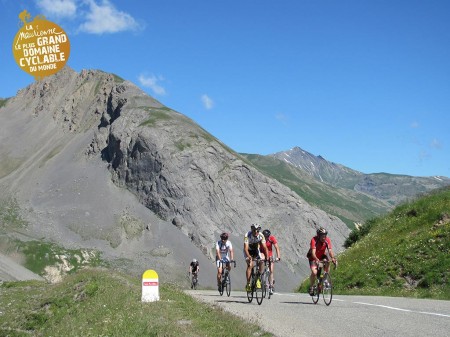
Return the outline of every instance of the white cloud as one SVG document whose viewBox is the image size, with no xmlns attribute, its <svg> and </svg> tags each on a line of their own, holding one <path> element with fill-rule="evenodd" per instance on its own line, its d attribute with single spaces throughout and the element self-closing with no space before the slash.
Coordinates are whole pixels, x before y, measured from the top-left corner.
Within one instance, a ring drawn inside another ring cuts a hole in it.
<svg viewBox="0 0 450 337">
<path fill-rule="evenodd" d="M 76 0 L 37 0 L 36 3 L 39 8 L 43 11 L 45 16 L 69 17 L 71 17 L 75 15 L 77 9 Z"/>
<path fill-rule="evenodd" d="M 434 138 L 431 143 L 431 147 L 435 149 L 440 149 L 442 148 L 442 144 L 441 143 L 438 139 Z"/>
<path fill-rule="evenodd" d="M 166 93 L 165 89 L 157 83 L 159 82 L 164 80 L 165 79 L 161 76 L 155 77 L 157 76 L 151 75 L 153 76 L 146 76 L 142 74 L 141 74 L 138 79 L 142 86 L 150 88 L 155 94 L 161 95 L 165 95 Z"/>
<path fill-rule="evenodd" d="M 201 96 L 201 100 L 204 106 L 207 110 L 209 110 L 213 108 L 214 104 L 213 100 L 208 96 L 208 95 L 204 94 Z"/>
<path fill-rule="evenodd" d="M 135 19 L 127 13 L 117 10 L 112 3 L 107 0 L 102 0 L 100 6 L 93 0 L 85 0 L 85 2 L 89 7 L 89 11 L 86 15 L 87 21 L 79 27 L 81 31 L 94 34 L 113 33 L 129 30 L 137 30 L 138 25 Z"/>
<path fill-rule="evenodd" d="M 277 113 L 275 116 L 275 118 L 279 121 L 284 124 L 286 124 L 288 120 L 288 117 L 283 113 Z"/>
<path fill-rule="evenodd" d="M 410 126 L 412 127 L 410 128 L 419 128 L 419 126 L 420 126 L 418 122 L 414 121 L 415 122 L 412 122 Z"/>
</svg>

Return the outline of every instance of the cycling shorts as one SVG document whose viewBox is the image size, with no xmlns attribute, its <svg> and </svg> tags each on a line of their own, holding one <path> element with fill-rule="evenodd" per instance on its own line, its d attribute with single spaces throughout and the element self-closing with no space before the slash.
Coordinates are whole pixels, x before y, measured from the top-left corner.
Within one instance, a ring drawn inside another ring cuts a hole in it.
<svg viewBox="0 0 450 337">
<path fill-rule="evenodd" d="M 222 259 L 223 260 L 216 260 L 216 264 L 217 268 L 223 267 L 222 266 L 222 265 L 221 261 L 223 261 L 225 266 L 228 266 L 230 264 L 230 260 L 226 257 Z"/>
</svg>

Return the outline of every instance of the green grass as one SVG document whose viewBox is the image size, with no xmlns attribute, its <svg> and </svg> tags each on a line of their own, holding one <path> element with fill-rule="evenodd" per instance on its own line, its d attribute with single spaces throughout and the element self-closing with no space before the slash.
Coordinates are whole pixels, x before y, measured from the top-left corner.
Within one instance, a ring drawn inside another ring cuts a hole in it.
<svg viewBox="0 0 450 337">
<path fill-rule="evenodd" d="M 365 235 L 355 236 L 350 244 L 352 246 L 339 256 L 339 268 L 332 272 L 334 288 L 337 293 L 346 294 L 381 295 L 441 299 L 450 300 L 450 186 L 431 193 L 416 200 L 399 206 L 386 216 L 371 220 L 365 231 Z M 302 291 L 306 290 L 308 281 L 299 286 Z"/>
<path fill-rule="evenodd" d="M 6 105 L 6 104 L 9 99 L 0 99 L 0 108 L 1 108 Z"/>
<path fill-rule="evenodd" d="M 0 336 L 162 336 L 243 336 L 272 336 L 253 324 L 240 319 L 222 310 L 196 301 L 173 285 L 163 283 L 160 287 L 160 301 L 148 303 L 141 303 L 141 280 L 130 276 L 102 269 L 85 269 L 66 277 L 61 283 L 53 285 L 41 282 L 5 282 L 0 288 L 0 309 L 2 313 L 0 327 Z"/>
<path fill-rule="evenodd" d="M 145 108 L 149 113 L 150 117 L 139 125 L 142 126 L 147 126 L 154 127 L 158 121 L 165 121 L 170 120 L 173 118 L 167 113 L 167 109 L 161 108 Z"/>
<path fill-rule="evenodd" d="M 64 266 L 65 272 L 72 273 L 87 266 L 106 266 L 106 263 L 102 261 L 100 253 L 94 250 L 86 249 L 66 249 L 52 243 L 37 241 L 31 241 L 21 242 L 17 241 L 17 250 L 25 255 L 25 261 L 24 266 L 35 273 L 41 275 L 45 276 L 45 269 L 49 266 Z"/>
</svg>

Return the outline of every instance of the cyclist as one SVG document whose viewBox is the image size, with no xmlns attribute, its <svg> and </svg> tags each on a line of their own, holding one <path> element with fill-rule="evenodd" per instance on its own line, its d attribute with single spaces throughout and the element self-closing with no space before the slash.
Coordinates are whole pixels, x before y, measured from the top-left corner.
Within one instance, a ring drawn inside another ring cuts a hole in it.
<svg viewBox="0 0 450 337">
<path fill-rule="evenodd" d="M 265 238 L 266 244 L 268 251 L 269 257 L 268 255 L 270 273 L 269 282 L 269 293 L 273 295 L 274 289 L 274 282 L 275 284 L 274 275 L 274 265 L 273 260 L 274 262 L 273 253 L 273 247 L 275 247 L 277 256 L 278 257 L 274 260 L 279 262 L 280 258 L 280 251 L 276 237 L 272 235 L 271 234 L 270 230 L 266 229 L 262 232 Z"/>
<path fill-rule="evenodd" d="M 225 232 L 220 235 L 220 240 L 216 244 L 216 254 L 217 276 L 217 283 L 220 292 L 221 283 L 222 265 L 221 261 L 226 262 L 226 268 L 230 271 L 231 269 L 230 262 L 234 260 L 234 254 L 232 244 L 228 239 L 229 237 L 228 233 Z"/>
<path fill-rule="evenodd" d="M 314 293 L 313 287 L 317 274 L 318 263 L 322 260 L 328 261 L 330 257 L 335 265 L 336 261 L 332 248 L 331 240 L 327 236 L 328 232 L 321 226 L 316 233 L 317 235 L 312 238 L 310 244 L 309 262 L 311 271 L 310 278 L 310 285 L 309 292 L 312 297 Z M 329 269 L 329 265 L 327 265 L 325 269 L 328 273 Z M 329 258 L 326 252 L 328 250 Z"/>
<path fill-rule="evenodd" d="M 266 243 L 264 236 L 260 233 L 261 227 L 259 224 L 251 224 L 251 231 L 247 232 L 244 237 L 244 256 L 247 262 L 246 277 L 247 283 L 246 287 L 246 291 L 251 291 L 250 278 L 251 280 L 251 271 L 253 267 L 253 258 L 260 257 L 259 271 L 262 275 L 263 271 L 263 260 L 265 256 L 268 256 L 268 253 Z M 261 288 L 261 283 L 260 285 L 259 279 L 255 287 Z M 264 254 L 264 256 L 261 256 L 260 249 Z"/>
<path fill-rule="evenodd" d="M 188 273 L 190 277 L 191 273 L 194 275 L 195 273 L 197 276 L 198 279 L 199 269 L 200 271 L 199 262 L 197 260 L 197 259 L 194 258 L 190 264 L 189 266 L 189 270 Z M 192 284 L 191 287 L 192 288 L 193 288 Z"/>
</svg>

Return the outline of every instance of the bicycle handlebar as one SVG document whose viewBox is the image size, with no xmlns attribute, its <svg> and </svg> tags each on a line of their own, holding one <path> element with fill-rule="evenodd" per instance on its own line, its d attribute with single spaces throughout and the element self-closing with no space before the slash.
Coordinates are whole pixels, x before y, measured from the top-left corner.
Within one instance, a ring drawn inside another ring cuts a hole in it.
<svg viewBox="0 0 450 337">
<path fill-rule="evenodd" d="M 236 261 L 234 260 L 226 260 L 222 259 L 220 260 L 219 260 L 222 265 L 228 263 L 232 264 L 231 263 L 235 264 L 234 265 L 234 268 L 236 268 Z"/>
</svg>

